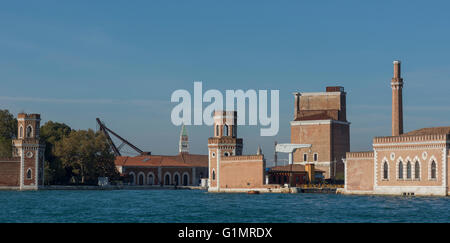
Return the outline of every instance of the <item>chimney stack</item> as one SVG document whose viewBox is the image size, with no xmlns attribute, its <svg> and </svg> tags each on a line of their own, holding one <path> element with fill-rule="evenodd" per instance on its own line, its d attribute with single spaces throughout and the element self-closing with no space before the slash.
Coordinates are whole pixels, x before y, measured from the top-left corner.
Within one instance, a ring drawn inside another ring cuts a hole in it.
<svg viewBox="0 0 450 243">
<path fill-rule="evenodd" d="M 392 95 L 392 136 L 398 136 L 403 134 L 403 117 L 402 96 L 403 80 L 401 77 L 401 62 L 397 60 L 393 61 L 394 67 L 394 76 L 391 81 Z"/>
</svg>

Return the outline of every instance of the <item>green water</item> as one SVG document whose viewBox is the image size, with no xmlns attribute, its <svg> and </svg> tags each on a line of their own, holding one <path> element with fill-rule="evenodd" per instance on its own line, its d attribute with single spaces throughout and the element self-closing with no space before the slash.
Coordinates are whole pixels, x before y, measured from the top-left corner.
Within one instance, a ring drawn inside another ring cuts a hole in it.
<svg viewBox="0 0 450 243">
<path fill-rule="evenodd" d="M 239 194 L 216 194 L 198 190 L 122 190 L 100 191 L 52 191 L 0 191 L 0 222 L 155 222 L 262 222 L 405 222 L 450 222 L 450 199 L 446 197 L 405 197 L 383 196 L 356 196 L 325 194 L 261 194 L 257 195 Z"/>
</svg>

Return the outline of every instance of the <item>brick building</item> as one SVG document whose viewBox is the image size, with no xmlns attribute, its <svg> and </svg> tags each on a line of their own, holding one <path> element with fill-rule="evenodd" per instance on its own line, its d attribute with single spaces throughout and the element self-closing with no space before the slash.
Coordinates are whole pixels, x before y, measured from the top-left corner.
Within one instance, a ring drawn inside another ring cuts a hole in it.
<svg viewBox="0 0 450 243">
<path fill-rule="evenodd" d="M 392 136 L 374 137 L 373 142 L 373 151 L 367 152 L 355 152 L 347 153 L 345 164 L 345 186 L 342 192 L 348 194 L 379 194 L 402 195 L 439 195 L 444 196 L 449 194 L 450 183 L 448 179 L 450 172 L 449 162 L 450 158 L 449 148 L 450 144 L 450 127 L 438 127 L 418 129 L 407 133 L 403 133 L 402 91 L 403 85 L 400 69 L 401 61 L 394 61 L 394 76 L 391 81 L 392 95 Z"/>
<path fill-rule="evenodd" d="M 256 190 L 265 188 L 264 182 L 265 174 L 265 161 L 264 156 L 259 149 L 256 155 L 242 155 L 243 143 L 242 138 L 237 138 L 237 111 L 214 111 L 214 136 L 208 139 L 209 172 L 208 189 L 211 192 L 221 192 L 241 191 Z"/>
<path fill-rule="evenodd" d="M 31 114 L 19 113 L 17 118 L 18 122 L 18 137 L 12 141 L 13 146 L 12 157 L 10 158 L 0 158 L 0 189 L 36 190 L 43 186 L 44 174 L 44 154 L 45 144 L 39 140 L 40 130 L 40 114 Z"/>
<path fill-rule="evenodd" d="M 316 169 L 324 171 L 324 175 L 325 179 L 344 179 L 344 165 L 342 160 L 350 150 L 350 124 L 347 120 L 346 115 L 346 93 L 343 87 L 337 86 L 333 87 L 326 87 L 326 92 L 314 92 L 294 93 L 295 98 L 294 109 L 294 119 L 291 123 L 291 144 L 311 144 L 310 148 L 297 149 L 293 155 L 294 164 L 306 165 L 307 164 L 314 164 Z"/>
<path fill-rule="evenodd" d="M 141 155 L 133 157 L 127 156 L 117 156 L 115 160 L 116 167 L 122 176 L 128 177 L 131 185 L 179 186 L 199 186 L 202 178 L 208 178 L 208 155 L 190 154 L 189 152 L 188 135 L 185 127 L 183 126 L 181 130 L 179 145 L 179 154 L 171 156 L 163 155 Z"/>
</svg>

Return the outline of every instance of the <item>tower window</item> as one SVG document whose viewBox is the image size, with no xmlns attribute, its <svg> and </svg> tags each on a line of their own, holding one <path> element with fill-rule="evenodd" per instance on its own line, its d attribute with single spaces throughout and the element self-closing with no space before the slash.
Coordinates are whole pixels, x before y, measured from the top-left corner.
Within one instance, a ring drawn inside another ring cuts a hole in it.
<svg viewBox="0 0 450 243">
<path fill-rule="evenodd" d="M 386 162 L 384 162 L 383 169 L 383 179 L 387 180 L 388 178 L 388 163 Z"/>
<path fill-rule="evenodd" d="M 216 136 L 219 136 L 219 125 L 216 125 Z"/>
<path fill-rule="evenodd" d="M 225 124 L 223 130 L 224 130 L 223 135 L 224 136 L 229 136 L 229 129 L 228 125 Z"/>
<path fill-rule="evenodd" d="M 31 136 L 32 138 L 32 128 L 30 124 L 28 127 L 27 125 L 26 133 L 26 137 L 30 138 Z"/>
<path fill-rule="evenodd" d="M 23 128 L 21 125 L 19 128 L 19 138 L 23 138 Z"/>
<path fill-rule="evenodd" d="M 32 171 L 30 167 L 27 171 L 27 179 L 32 179 Z"/>
<path fill-rule="evenodd" d="M 314 153 L 313 157 L 314 161 L 318 161 L 318 154 L 316 153 Z"/>
<path fill-rule="evenodd" d="M 308 156 L 305 152 L 303 155 L 303 161 L 306 162 L 307 162 Z"/>
</svg>

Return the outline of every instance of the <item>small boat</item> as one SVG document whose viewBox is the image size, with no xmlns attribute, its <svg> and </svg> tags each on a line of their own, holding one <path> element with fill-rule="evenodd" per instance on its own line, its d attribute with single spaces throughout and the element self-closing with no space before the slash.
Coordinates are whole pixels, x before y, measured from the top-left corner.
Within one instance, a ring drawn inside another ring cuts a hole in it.
<svg viewBox="0 0 450 243">
<path fill-rule="evenodd" d="M 250 190 L 252 191 L 248 191 L 248 194 L 258 194 L 261 192 L 254 190 Z"/>
</svg>

